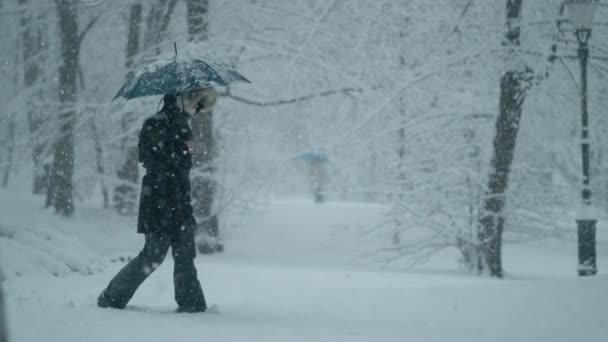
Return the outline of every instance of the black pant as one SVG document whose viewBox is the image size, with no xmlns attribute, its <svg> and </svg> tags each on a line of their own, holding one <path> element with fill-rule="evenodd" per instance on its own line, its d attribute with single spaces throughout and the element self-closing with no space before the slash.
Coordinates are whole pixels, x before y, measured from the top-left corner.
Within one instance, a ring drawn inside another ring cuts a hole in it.
<svg viewBox="0 0 608 342">
<path fill-rule="evenodd" d="M 186 229 L 176 234 L 146 234 L 144 247 L 137 257 L 130 261 L 111 281 L 103 294 L 113 307 L 121 308 L 125 307 L 143 281 L 163 262 L 170 246 L 172 250 L 172 254 L 174 261 L 174 277 L 175 299 L 180 308 L 187 308 L 202 311 L 206 310 L 206 303 L 194 263 L 196 254 L 193 229 Z"/>
</svg>

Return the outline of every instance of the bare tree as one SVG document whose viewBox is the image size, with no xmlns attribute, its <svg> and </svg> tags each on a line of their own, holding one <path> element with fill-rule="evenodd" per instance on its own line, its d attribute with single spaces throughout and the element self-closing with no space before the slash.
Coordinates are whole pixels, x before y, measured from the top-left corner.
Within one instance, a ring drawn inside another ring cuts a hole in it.
<svg viewBox="0 0 608 342">
<path fill-rule="evenodd" d="M 209 38 L 208 29 L 208 12 L 209 4 L 208 0 L 187 0 L 187 11 L 188 33 L 189 41 L 205 41 Z"/>
<path fill-rule="evenodd" d="M 219 244 L 208 241 L 207 236 L 213 239 L 218 237 L 219 231 L 219 222 L 217 214 L 214 210 L 214 205 L 217 185 L 214 178 L 215 168 L 214 162 L 217 152 L 214 134 L 214 128 L 213 111 L 198 113 L 192 118 L 192 125 L 195 147 L 193 156 L 194 168 L 194 173 L 192 181 L 192 196 L 194 200 L 194 213 L 197 218 L 198 225 L 197 229 L 199 236 L 197 247 L 201 253 L 211 253 L 222 249 Z M 209 5 L 208 0 L 187 0 L 188 40 L 192 42 L 200 42 L 208 39 L 208 23 L 209 19 L 208 12 Z"/>
<path fill-rule="evenodd" d="M 131 76 L 133 71 L 142 61 L 136 57 L 141 54 L 145 55 L 143 62 L 160 54 L 160 44 L 164 39 L 172 16 L 178 0 L 156 0 L 152 4 L 145 20 L 146 27 L 143 36 L 143 44 L 140 44 L 143 15 L 143 7 L 141 3 L 136 3 L 131 6 L 127 44 L 127 53 L 126 66 L 128 70 L 127 79 Z M 124 158 L 122 163 L 117 172 L 117 176 L 120 182 L 114 189 L 114 206 L 118 213 L 128 215 L 135 213 L 135 207 L 137 192 L 137 182 L 139 177 L 138 164 L 138 154 L 137 143 L 139 132 L 134 127 L 137 113 L 130 111 L 124 113 L 121 123 L 124 135 L 121 148 Z"/>
<path fill-rule="evenodd" d="M 121 124 L 122 124 L 123 132 L 122 150 L 125 156 L 124 162 L 118 169 L 117 174 L 120 184 L 115 187 L 114 194 L 114 206 L 117 211 L 122 214 L 131 214 L 135 212 L 135 207 L 137 191 L 136 189 L 139 176 L 138 163 L 137 134 L 129 133 L 130 129 L 136 121 L 136 114 L 132 111 L 127 111 L 123 116 Z M 129 26 L 126 53 L 126 66 L 128 71 L 127 80 L 132 76 L 135 59 L 140 49 L 140 36 L 142 16 L 143 9 L 141 3 L 135 3 L 130 9 Z"/>
<path fill-rule="evenodd" d="M 100 182 L 102 194 L 103 204 L 103 209 L 109 209 L 110 207 L 109 192 L 106 184 L 104 180 L 105 171 L 104 158 L 103 159 L 104 150 L 102 145 L 98 127 L 97 126 L 95 117 L 91 117 L 91 129 L 93 137 L 96 159 L 97 172 L 100 176 Z"/>
<path fill-rule="evenodd" d="M 1 284 L 3 280 L 1 274 L 1 269 L 0 271 L 0 342 L 8 342 L 8 329 L 6 317 L 6 312 L 4 300 L 4 296 Z"/>
<path fill-rule="evenodd" d="M 519 69 L 512 67 L 503 74 L 500 80 L 499 114 L 496 120 L 493 154 L 488 181 L 488 189 L 483 202 L 483 214 L 481 215 L 479 227 L 480 250 L 483 261 L 482 267 L 487 267 L 491 276 L 500 278 L 504 277 L 501 258 L 503 230 L 506 218 L 504 212 L 509 175 L 516 145 L 522 111 L 522 106 L 531 82 L 532 72 L 529 68 Z M 507 53 L 507 57 L 511 62 L 519 56 L 517 50 L 520 44 L 520 25 L 522 0 L 506 0 L 506 20 L 507 30 L 503 44 Z"/>
<path fill-rule="evenodd" d="M 54 146 L 54 155 L 52 171 L 52 202 L 57 213 L 66 216 L 70 216 L 74 213 L 73 192 L 74 150 L 74 128 L 76 117 L 76 110 L 75 105 L 77 94 L 77 79 L 79 63 L 80 45 L 78 31 L 77 8 L 77 0 L 56 0 L 59 19 L 59 27 L 61 38 L 61 48 L 62 64 L 59 68 L 59 85 L 60 91 L 59 98 L 62 105 L 59 113 L 60 127 L 59 137 Z"/>
<path fill-rule="evenodd" d="M 143 39 L 143 51 L 150 59 L 160 54 L 160 44 L 164 40 L 172 15 L 177 4 L 177 0 L 155 0 L 150 8 L 149 14 L 146 19 L 146 30 Z"/>
<path fill-rule="evenodd" d="M 16 131 L 16 118 L 17 114 L 14 110 L 5 113 L 8 124 L 6 135 L 7 134 L 4 144 L 5 148 L 1 166 L 3 174 L 2 179 L 2 187 L 7 189 L 13 167 L 14 152 L 16 143 L 15 139 Z M 18 96 L 19 87 L 21 84 L 21 75 L 18 68 L 14 67 L 12 81 L 14 86 L 13 95 Z M 19 44 L 16 44 L 14 59 L 15 59 L 15 67 L 20 64 L 21 57 L 19 49 Z"/>
<path fill-rule="evenodd" d="M 44 57 L 44 52 L 48 46 L 46 34 L 47 28 L 45 24 L 46 16 L 44 12 L 36 17 L 27 9 L 28 0 L 19 0 L 19 6 L 22 7 L 20 22 L 22 31 L 23 65 L 24 69 L 23 77 L 25 90 L 28 95 L 25 98 L 27 114 L 32 145 L 33 177 L 33 194 L 42 194 L 45 190 L 45 178 L 43 165 L 47 143 L 45 136 L 42 131 L 46 121 L 43 113 L 47 112 L 35 103 L 43 97 L 43 92 L 40 88 L 39 82 L 43 73 Z"/>
<path fill-rule="evenodd" d="M 7 188 L 9 181 L 12 168 L 13 164 L 13 159 L 15 143 L 15 134 L 16 124 L 15 115 L 11 114 L 9 119 L 8 126 L 8 132 L 6 154 L 3 161 L 3 171 L 2 184 L 3 188 Z"/>
</svg>

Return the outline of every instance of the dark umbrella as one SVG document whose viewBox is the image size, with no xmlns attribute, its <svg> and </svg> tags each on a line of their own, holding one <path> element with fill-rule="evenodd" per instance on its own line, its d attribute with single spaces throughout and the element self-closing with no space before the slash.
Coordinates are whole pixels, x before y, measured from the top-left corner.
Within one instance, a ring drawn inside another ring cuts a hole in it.
<svg viewBox="0 0 608 342">
<path fill-rule="evenodd" d="M 199 58 L 189 59 L 185 59 L 176 57 L 164 60 L 159 60 L 148 65 L 138 71 L 123 85 L 114 98 L 123 97 L 127 99 L 146 96 L 157 95 L 177 94 L 196 89 L 218 86 L 226 86 L 231 83 L 237 81 L 252 83 L 235 70 L 225 65 L 203 60 Z"/>
</svg>

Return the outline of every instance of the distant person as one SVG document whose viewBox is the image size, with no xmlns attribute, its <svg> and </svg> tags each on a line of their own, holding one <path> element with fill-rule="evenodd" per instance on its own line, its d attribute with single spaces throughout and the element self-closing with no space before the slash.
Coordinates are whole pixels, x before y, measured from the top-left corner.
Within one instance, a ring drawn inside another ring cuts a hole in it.
<svg viewBox="0 0 608 342">
<path fill-rule="evenodd" d="M 145 234 L 145 243 L 142 251 L 117 274 L 99 296 L 97 302 L 99 307 L 124 308 L 142 283 L 163 261 L 171 246 L 174 263 L 174 281 L 175 299 L 178 305 L 177 312 L 205 312 L 207 307 L 194 263 L 196 253 L 194 236 L 196 227 L 190 195 L 191 186 L 189 174 L 192 166 L 193 136 L 188 121 L 197 104 L 204 95 L 201 90 L 181 95 L 164 95 L 164 108 L 144 122 L 139 138 L 139 161 L 143 163 L 147 173 L 143 176 L 138 222 L 138 233 Z"/>
<path fill-rule="evenodd" d="M 326 166 L 328 159 L 325 153 L 317 152 L 307 152 L 299 155 L 297 158 L 302 160 L 307 163 L 309 183 L 315 203 L 323 203 L 325 200 L 325 195 L 324 193 L 326 185 L 328 181 L 328 176 Z"/>
<path fill-rule="evenodd" d="M 324 192 L 324 188 L 326 184 L 327 178 L 327 174 L 325 169 L 325 165 L 324 161 L 318 160 L 314 160 L 309 163 L 309 170 L 310 184 L 314 199 L 315 203 L 323 203 L 325 200 Z"/>
<path fill-rule="evenodd" d="M 43 179 L 42 177 L 43 191 L 45 192 L 46 196 L 45 204 L 45 208 L 50 208 L 53 204 L 52 200 L 53 198 L 52 176 L 51 171 L 51 165 L 47 163 L 46 162 L 43 166 Z"/>
</svg>

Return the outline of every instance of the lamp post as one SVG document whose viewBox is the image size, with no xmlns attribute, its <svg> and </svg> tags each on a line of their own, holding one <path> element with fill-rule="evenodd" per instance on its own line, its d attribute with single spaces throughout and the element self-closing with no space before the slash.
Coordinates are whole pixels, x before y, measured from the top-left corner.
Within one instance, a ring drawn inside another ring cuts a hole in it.
<svg viewBox="0 0 608 342">
<path fill-rule="evenodd" d="M 589 53 L 588 41 L 591 35 L 593 17 L 597 4 L 596 0 L 571 0 L 566 2 L 568 9 L 570 20 L 575 29 L 575 34 L 578 41 L 578 55 L 580 63 L 581 77 L 580 75 L 581 91 L 581 121 L 582 125 L 581 138 L 582 162 L 582 204 L 577 214 L 578 242 L 578 275 L 583 277 L 597 274 L 596 255 L 596 221 L 593 217 L 591 202 L 590 171 L 589 163 L 590 147 L 587 81 L 587 65 Z"/>
</svg>

